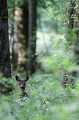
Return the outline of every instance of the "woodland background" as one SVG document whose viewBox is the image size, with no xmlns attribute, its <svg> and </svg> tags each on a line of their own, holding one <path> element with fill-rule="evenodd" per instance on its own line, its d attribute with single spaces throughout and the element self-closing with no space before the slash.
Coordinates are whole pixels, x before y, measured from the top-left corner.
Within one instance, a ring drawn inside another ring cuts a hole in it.
<svg viewBox="0 0 79 120">
<path fill-rule="evenodd" d="M 38 0 L 40 1 L 34 0 L 15 0 L 17 1 L 11 0 L 0 0 L 0 119 L 3 120 L 79 120 L 79 0 Z M 28 97 L 20 98 L 21 91 L 15 77 L 17 75 L 24 79 L 27 72 L 29 75 L 29 79 L 26 84 L 26 90 L 28 94 Z"/>
</svg>

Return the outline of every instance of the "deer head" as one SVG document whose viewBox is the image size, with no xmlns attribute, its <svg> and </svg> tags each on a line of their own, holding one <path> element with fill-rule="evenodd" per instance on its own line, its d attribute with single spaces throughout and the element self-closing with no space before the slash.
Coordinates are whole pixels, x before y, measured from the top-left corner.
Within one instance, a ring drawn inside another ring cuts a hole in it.
<svg viewBox="0 0 79 120">
<path fill-rule="evenodd" d="M 21 80 L 17 75 L 16 77 L 16 81 L 18 81 L 20 88 L 22 91 L 22 95 L 20 96 L 27 96 L 27 93 L 25 91 L 25 87 L 27 80 L 28 82 L 29 77 L 28 74 L 24 80 Z"/>
</svg>

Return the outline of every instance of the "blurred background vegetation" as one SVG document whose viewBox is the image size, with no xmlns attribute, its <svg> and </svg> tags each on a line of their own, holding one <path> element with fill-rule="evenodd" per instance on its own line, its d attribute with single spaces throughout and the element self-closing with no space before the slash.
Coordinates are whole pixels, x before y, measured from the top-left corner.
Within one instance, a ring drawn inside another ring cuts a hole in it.
<svg viewBox="0 0 79 120">
<path fill-rule="evenodd" d="M 9 39 L 10 47 L 10 53 L 12 78 L 6 78 L 0 73 L 0 116 L 1 120 L 79 120 L 79 58 L 79 4 L 79 0 L 38 0 L 40 1 L 32 0 L 7 0 L 8 10 Z M 20 89 L 15 79 L 15 74 L 19 75 L 23 80 L 27 71 L 30 77 L 26 85 L 26 90 L 28 94 L 28 97 L 20 99 Z"/>
</svg>

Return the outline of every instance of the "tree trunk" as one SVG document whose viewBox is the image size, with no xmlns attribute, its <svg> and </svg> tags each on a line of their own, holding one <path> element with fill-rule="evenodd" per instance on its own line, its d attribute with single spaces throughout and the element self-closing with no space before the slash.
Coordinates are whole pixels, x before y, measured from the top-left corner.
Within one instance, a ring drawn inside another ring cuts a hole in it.
<svg viewBox="0 0 79 120">
<path fill-rule="evenodd" d="M 17 69 L 18 61 L 18 43 L 17 30 L 17 26 L 15 18 L 16 17 L 15 12 L 15 2 L 14 4 L 13 15 L 14 15 L 12 27 L 12 39 L 13 37 L 12 41 L 13 39 L 12 44 L 12 62 L 13 70 L 15 71 Z"/>
<path fill-rule="evenodd" d="M 70 3 L 68 10 L 68 22 L 69 20 L 68 24 L 68 28 L 73 29 L 74 25 L 74 19 L 75 7 L 76 4 L 75 1 L 71 0 L 69 1 Z"/>
<path fill-rule="evenodd" d="M 35 71 L 36 55 L 35 51 L 36 53 L 36 11 L 37 1 L 35 0 L 29 0 L 29 27 L 28 25 L 29 29 L 28 42 L 28 46 L 27 59 L 27 71 L 31 74 L 33 74 Z"/>
<path fill-rule="evenodd" d="M 79 64 L 79 4 L 78 6 L 79 0 L 71 0 L 69 1 L 70 3 L 68 11 L 68 30 L 67 34 L 71 35 L 70 36 L 70 39 L 69 40 L 67 39 L 68 42 L 70 42 L 71 45 L 74 45 L 73 54 L 74 52 L 75 61 L 74 61 L 78 66 Z M 70 78 L 66 77 L 66 76 L 72 77 L 70 79 L 70 83 L 68 84 L 71 84 L 73 88 L 77 75 L 78 75 L 78 71 L 74 70 L 70 73 L 67 73 L 67 75 L 65 73 L 65 81 L 64 79 L 63 86 L 65 87 L 69 85 L 65 85 L 68 83 L 68 79 Z M 75 39 L 74 38 L 73 40 L 74 36 L 76 36 Z"/>
<path fill-rule="evenodd" d="M 75 32 L 76 36 L 76 38 L 74 42 L 74 50 L 76 61 L 76 62 L 79 66 L 79 0 L 76 0 L 76 5 L 75 12 L 74 25 Z"/>
<path fill-rule="evenodd" d="M 18 65 L 17 70 L 19 71 L 22 69 L 20 69 L 22 66 L 24 71 L 26 69 L 25 65 L 26 67 L 26 50 L 28 46 L 28 7 L 27 3 L 25 4 L 21 5 L 23 6 L 17 7 L 15 9 L 15 20 L 17 31 L 15 32 L 17 32 L 18 46 Z"/>
<path fill-rule="evenodd" d="M 11 77 L 11 73 L 10 58 L 9 43 L 8 32 L 8 15 L 7 4 L 7 0 L 0 0 L 0 72 L 4 74 L 2 75 L 6 77 Z"/>
<path fill-rule="evenodd" d="M 15 20 L 14 20 L 13 33 L 13 37 L 12 50 L 12 59 L 13 69 L 16 70 L 17 69 L 18 61 L 18 43 L 17 32 L 17 28 Z"/>
</svg>

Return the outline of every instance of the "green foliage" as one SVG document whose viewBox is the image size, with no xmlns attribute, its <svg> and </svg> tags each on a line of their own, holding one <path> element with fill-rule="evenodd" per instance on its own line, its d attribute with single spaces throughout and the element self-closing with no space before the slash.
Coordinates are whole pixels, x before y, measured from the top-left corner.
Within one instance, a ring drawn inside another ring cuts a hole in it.
<svg viewBox="0 0 79 120">
<path fill-rule="evenodd" d="M 34 77 L 30 78 L 27 85 L 27 89 L 29 97 L 27 98 L 22 99 L 22 100 L 19 98 L 18 89 L 16 88 L 17 91 L 15 92 L 14 90 L 13 95 L 5 96 L 1 96 L 0 99 L 0 115 L 1 119 L 6 120 L 10 120 L 8 119 L 15 120 L 27 120 L 25 119 L 32 120 L 53 120 L 65 120 L 77 120 L 79 116 L 79 111 L 78 100 L 79 96 L 77 95 L 79 94 L 78 85 L 76 89 L 72 90 L 65 90 L 61 88 L 60 84 L 56 81 L 54 79 L 54 75 L 50 74 L 43 74 L 39 75 L 35 75 Z"/>
<path fill-rule="evenodd" d="M 60 1 L 56 0 L 50 0 L 46 1 L 44 0 L 40 0 L 42 1 L 38 1 L 37 11 L 38 19 L 37 18 L 38 28 L 40 28 L 46 30 L 49 32 L 49 31 L 51 32 L 53 30 L 58 33 L 65 33 L 63 32 L 67 29 L 64 27 L 66 27 L 68 16 L 67 12 L 68 4 L 69 4 L 68 2 L 64 0 L 65 1 L 61 0 Z"/>
<path fill-rule="evenodd" d="M 0 118 L 3 120 L 15 120 L 13 115 L 12 114 L 12 109 L 13 105 L 12 107 L 13 103 L 13 97 L 12 92 L 14 89 L 16 85 L 16 83 L 12 81 L 14 80 L 10 78 L 4 78 L 0 73 Z M 11 91 L 11 93 L 7 93 L 9 92 L 10 89 Z"/>
<path fill-rule="evenodd" d="M 75 71 L 79 73 L 79 67 L 75 63 L 75 59 L 72 51 L 74 50 L 73 41 L 78 37 L 74 34 L 75 30 L 68 30 L 68 34 L 66 34 L 66 39 L 64 36 L 61 40 L 57 33 L 51 37 L 51 43 L 50 43 L 52 47 L 49 46 L 50 50 L 50 53 L 48 50 L 48 56 L 45 52 L 44 54 L 44 49 L 40 44 L 42 51 L 41 50 L 42 57 L 40 57 L 39 61 L 41 61 L 43 69 L 44 69 L 43 73 L 37 74 L 31 77 L 30 78 L 26 85 L 26 90 L 28 94 L 29 97 L 27 98 L 20 99 L 20 90 L 17 83 L 16 84 L 15 78 L 6 79 L 1 74 L 0 79 L 0 83 L 7 87 L 13 88 L 13 92 L 7 96 L 0 93 L 0 119 L 3 120 L 78 120 L 79 118 L 79 77 L 75 78 L 75 86 L 73 90 L 69 84 L 66 89 L 62 89 L 61 83 L 64 79 L 64 75 L 65 73 L 69 80 L 70 78 L 71 80 L 70 75 L 73 71 Z M 47 0 L 49 1 L 44 0 L 40 0 L 39 2 L 38 0 L 38 18 L 42 17 L 41 18 L 41 23 L 40 21 L 38 22 L 43 24 L 41 26 L 45 29 L 47 33 L 43 32 L 48 36 L 46 36 L 47 40 L 47 46 L 49 42 L 47 37 L 51 36 L 49 32 L 48 31 L 47 22 L 48 24 L 50 20 L 50 27 L 53 27 L 52 30 L 58 29 L 61 30 L 57 32 L 64 33 L 66 32 L 59 28 L 62 28 L 66 22 L 67 16 L 67 12 L 68 2 L 65 0 Z M 24 1 L 20 0 L 12 1 L 14 0 L 8 0 L 9 16 L 9 20 L 13 19 L 11 17 L 13 9 L 14 1 L 18 7 L 25 3 L 25 0 Z M 45 22 L 46 28 L 44 25 Z M 68 41 L 66 41 L 67 38 Z"/>
</svg>

